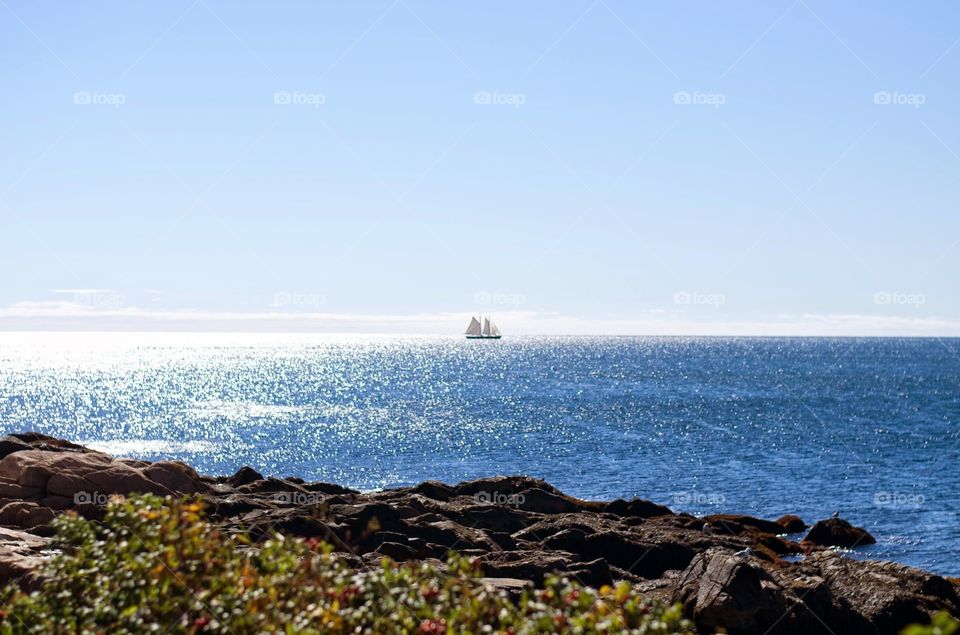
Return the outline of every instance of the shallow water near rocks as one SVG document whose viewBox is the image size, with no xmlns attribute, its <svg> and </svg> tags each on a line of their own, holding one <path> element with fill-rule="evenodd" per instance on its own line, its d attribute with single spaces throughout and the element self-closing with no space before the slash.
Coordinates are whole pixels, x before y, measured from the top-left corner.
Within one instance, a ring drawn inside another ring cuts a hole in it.
<svg viewBox="0 0 960 635">
<path fill-rule="evenodd" d="M 960 339 L 515 337 L 483 342 L 441 337 L 82 334 L 4 334 L 0 335 L 0 432 L 33 430 L 78 441 L 116 455 L 149 459 L 178 458 L 209 474 L 228 474 L 246 463 L 265 473 L 334 482 L 366 490 L 436 479 L 451 482 L 495 474 L 525 474 L 541 477 L 572 495 L 597 499 L 638 496 L 697 514 L 736 512 L 771 518 L 794 512 L 811 523 L 835 512 L 874 533 L 879 543 L 850 555 L 895 560 L 950 575 L 960 575 L 960 429 Z"/>
</svg>

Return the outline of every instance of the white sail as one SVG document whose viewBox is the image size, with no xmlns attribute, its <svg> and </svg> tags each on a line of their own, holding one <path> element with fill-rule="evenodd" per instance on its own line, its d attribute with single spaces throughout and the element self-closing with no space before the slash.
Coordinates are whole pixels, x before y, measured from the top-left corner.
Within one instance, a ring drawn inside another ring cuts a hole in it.
<svg viewBox="0 0 960 635">
<path fill-rule="evenodd" d="M 493 324 L 492 325 L 492 334 L 495 336 L 501 336 L 501 334 L 498 328 L 495 323 Z"/>
<path fill-rule="evenodd" d="M 481 335 L 481 325 L 479 321 L 475 317 L 471 317 L 471 321 L 465 334 L 468 335 Z"/>
<path fill-rule="evenodd" d="M 484 336 L 490 336 L 491 334 L 491 330 L 489 318 L 484 318 L 483 326 L 483 330 L 482 332 Z"/>
</svg>

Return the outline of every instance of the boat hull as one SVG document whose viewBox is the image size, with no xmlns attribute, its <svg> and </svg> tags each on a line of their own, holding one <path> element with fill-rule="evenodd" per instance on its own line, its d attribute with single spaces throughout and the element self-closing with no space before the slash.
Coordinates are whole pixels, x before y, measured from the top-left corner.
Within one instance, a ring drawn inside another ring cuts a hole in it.
<svg viewBox="0 0 960 635">
<path fill-rule="evenodd" d="M 503 336 L 497 335 L 467 335 L 465 339 L 495 339 L 499 340 Z"/>
</svg>

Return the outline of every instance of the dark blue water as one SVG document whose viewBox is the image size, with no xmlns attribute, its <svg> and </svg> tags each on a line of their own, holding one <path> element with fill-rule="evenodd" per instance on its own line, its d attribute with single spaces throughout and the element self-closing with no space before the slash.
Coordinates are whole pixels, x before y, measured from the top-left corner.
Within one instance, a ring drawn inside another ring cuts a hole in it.
<svg viewBox="0 0 960 635">
<path fill-rule="evenodd" d="M 369 489 L 436 479 L 451 482 L 493 474 L 516 473 L 541 477 L 570 493 L 586 498 L 645 497 L 693 513 L 742 512 L 771 518 L 796 512 L 809 522 L 837 512 L 874 533 L 880 543 L 856 555 L 896 560 L 952 575 L 960 574 L 960 429 L 960 339 L 510 338 L 495 342 L 440 338 L 350 338 L 234 336 L 4 336 L 0 341 L 0 425 L 2 431 L 33 430 L 81 441 L 118 454 L 145 458 L 178 457 L 208 473 L 227 474 L 247 463 L 266 473 L 298 476 Z"/>
</svg>

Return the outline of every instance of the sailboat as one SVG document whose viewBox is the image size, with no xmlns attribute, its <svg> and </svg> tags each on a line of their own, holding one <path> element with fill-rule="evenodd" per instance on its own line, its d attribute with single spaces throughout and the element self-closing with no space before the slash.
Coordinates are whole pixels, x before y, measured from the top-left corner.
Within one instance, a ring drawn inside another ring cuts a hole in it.
<svg viewBox="0 0 960 635">
<path fill-rule="evenodd" d="M 465 333 L 467 339 L 500 339 L 502 336 L 496 324 L 491 322 L 488 318 L 484 317 L 481 326 L 481 321 L 476 317 L 471 316 L 471 320 Z"/>
</svg>

